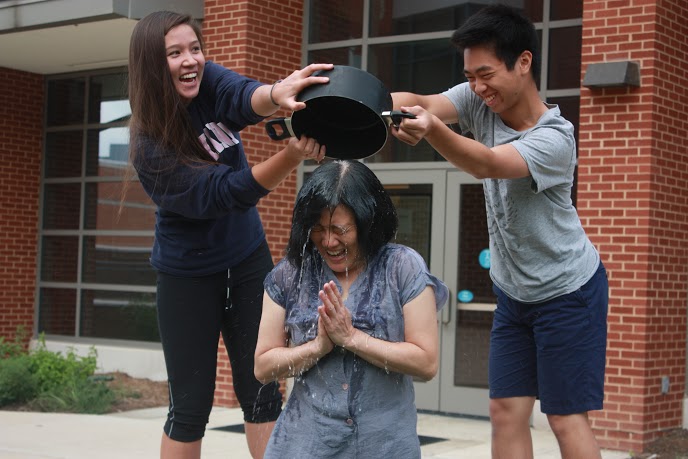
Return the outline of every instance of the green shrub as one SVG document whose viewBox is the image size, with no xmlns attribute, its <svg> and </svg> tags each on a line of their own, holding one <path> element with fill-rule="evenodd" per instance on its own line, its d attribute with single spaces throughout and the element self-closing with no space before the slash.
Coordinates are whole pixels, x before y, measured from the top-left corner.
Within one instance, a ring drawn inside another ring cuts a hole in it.
<svg viewBox="0 0 688 459">
<path fill-rule="evenodd" d="M 7 343 L 0 337 L 0 407 L 13 403 L 27 403 L 30 409 L 49 412 L 68 412 L 98 414 L 108 412 L 117 396 L 107 385 L 93 377 L 97 364 L 97 354 L 95 348 L 91 348 L 87 357 L 78 356 L 73 349 L 69 349 L 64 355 L 59 352 L 52 352 L 47 349 L 43 335 L 39 335 L 37 347 L 28 353 L 23 346 L 24 338 L 19 332 L 13 343 Z"/>
<path fill-rule="evenodd" d="M 35 376 L 31 373 L 29 359 L 25 356 L 20 356 L 8 358 L 0 359 L 0 407 L 15 403 L 23 403 L 37 395 L 37 385 Z"/>
<path fill-rule="evenodd" d="M 60 352 L 52 352 L 47 350 L 43 334 L 38 339 L 38 346 L 29 355 L 31 372 L 35 375 L 38 385 L 38 389 L 40 393 L 49 392 L 61 387 L 66 386 L 74 381 L 80 381 L 85 380 L 94 373 L 97 366 L 97 354 L 95 348 L 91 348 L 87 357 L 78 356 L 71 348 L 64 357 Z"/>
<path fill-rule="evenodd" d="M 14 339 L 10 342 L 6 342 L 4 337 L 0 337 L 0 359 L 4 359 L 14 357 L 16 357 L 27 354 L 25 343 L 28 341 L 27 336 L 27 332 L 23 326 L 18 326 Z"/>
<path fill-rule="evenodd" d="M 100 414 L 106 413 L 110 409 L 116 398 L 115 393 L 108 388 L 104 383 L 87 378 L 88 379 L 73 379 L 68 381 L 63 385 L 54 387 L 47 391 L 42 393 L 29 403 L 30 408 L 38 411 L 51 412 L 72 412 L 77 413 Z"/>
</svg>

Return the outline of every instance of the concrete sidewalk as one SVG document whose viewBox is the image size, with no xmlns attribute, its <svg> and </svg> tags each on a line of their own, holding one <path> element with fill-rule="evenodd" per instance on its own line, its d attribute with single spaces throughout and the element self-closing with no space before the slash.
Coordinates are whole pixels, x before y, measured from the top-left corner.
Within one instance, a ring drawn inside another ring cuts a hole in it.
<svg viewBox="0 0 688 459">
<path fill-rule="evenodd" d="M 163 422 L 166 412 L 164 407 L 107 415 L 84 415 L 47 413 L 0 411 L 0 459 L 139 459 L 159 458 L 159 445 Z M 419 413 L 418 433 L 423 443 L 422 458 L 455 459 L 490 459 L 490 427 L 488 421 Z M 241 411 L 237 409 L 214 408 L 203 443 L 202 458 L 207 459 L 250 459 L 242 430 L 243 422 Z M 532 430 L 536 459 L 560 459 L 555 438 L 551 432 L 544 430 Z M 621 452 L 603 451 L 603 459 L 628 459 L 629 455 Z"/>
</svg>

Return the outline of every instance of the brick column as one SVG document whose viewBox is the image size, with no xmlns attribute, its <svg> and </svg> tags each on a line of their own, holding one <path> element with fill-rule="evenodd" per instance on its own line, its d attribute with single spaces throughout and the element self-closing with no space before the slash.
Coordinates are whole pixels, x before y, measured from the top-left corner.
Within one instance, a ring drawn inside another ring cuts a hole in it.
<svg viewBox="0 0 688 459">
<path fill-rule="evenodd" d="M 639 88 L 581 89 L 580 162 L 578 185 L 578 207 L 584 226 L 601 253 L 610 275 L 610 299 L 605 408 L 591 417 L 601 447 L 640 452 L 664 431 L 682 426 L 682 406 L 686 385 L 686 313 L 688 298 L 688 154 L 686 110 L 688 103 L 688 4 L 683 0 L 584 0 L 582 59 L 582 72 L 593 62 L 635 61 L 640 64 L 641 84 Z M 669 392 L 662 394 L 661 383 L 663 376 L 669 377 Z"/>
<path fill-rule="evenodd" d="M 295 70 L 301 68 L 301 47 L 303 4 L 302 0 L 205 0 L 203 31 L 207 47 L 206 57 L 245 75 L 267 83 L 286 77 Z M 296 176 L 293 172 L 280 186 L 260 202 L 259 209 L 273 256 L 275 261 L 282 258 L 288 239 L 296 187 Z M 285 142 L 276 142 L 269 139 L 262 123 L 242 130 L 242 136 L 249 163 L 254 164 L 261 162 L 284 147 Z M 220 343 L 215 403 L 220 406 L 237 406 L 236 398 L 232 389 L 231 369 L 222 343 Z"/>
<path fill-rule="evenodd" d="M 40 75 L 0 68 L 0 80 L 7 82 L 0 87 L 0 189 L 0 336 L 11 341 L 20 326 L 26 331 L 27 345 L 33 329 L 37 257 L 37 225 L 38 217 L 40 168 L 42 151 L 44 94 L 43 79 Z"/>
</svg>

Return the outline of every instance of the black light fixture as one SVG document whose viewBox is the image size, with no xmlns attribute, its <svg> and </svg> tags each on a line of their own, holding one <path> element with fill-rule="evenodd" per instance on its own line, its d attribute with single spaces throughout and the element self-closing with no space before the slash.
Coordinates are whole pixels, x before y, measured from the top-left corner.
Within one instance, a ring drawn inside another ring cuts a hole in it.
<svg viewBox="0 0 688 459">
<path fill-rule="evenodd" d="M 588 65 L 582 85 L 589 88 L 628 87 L 640 87 L 640 78 L 639 63 L 631 61 L 620 61 L 616 62 L 593 63 Z"/>
</svg>

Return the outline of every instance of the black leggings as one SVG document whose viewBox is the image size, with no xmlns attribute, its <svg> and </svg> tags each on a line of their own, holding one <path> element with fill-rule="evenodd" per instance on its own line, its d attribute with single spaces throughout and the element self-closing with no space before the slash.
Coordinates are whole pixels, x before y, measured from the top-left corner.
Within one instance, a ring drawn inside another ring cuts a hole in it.
<svg viewBox="0 0 688 459">
<path fill-rule="evenodd" d="M 158 324 L 167 368 L 170 404 L 164 431 L 172 439 L 185 442 L 195 441 L 203 437 L 214 399 L 218 341 L 221 332 L 228 353 L 232 371 L 233 386 L 247 422 L 258 423 L 275 421 L 281 412 L 282 399 L 278 382 L 263 385 L 254 377 L 254 355 L 262 310 L 263 280 L 273 265 L 268 245 L 265 241 L 253 254 L 230 271 L 196 278 L 184 278 L 158 272 L 157 289 Z"/>
</svg>

